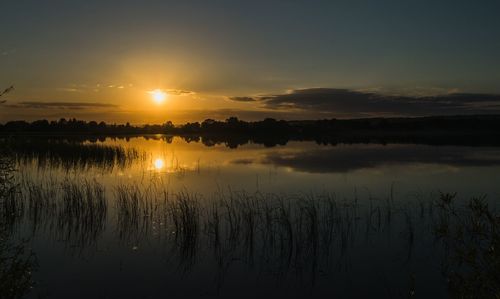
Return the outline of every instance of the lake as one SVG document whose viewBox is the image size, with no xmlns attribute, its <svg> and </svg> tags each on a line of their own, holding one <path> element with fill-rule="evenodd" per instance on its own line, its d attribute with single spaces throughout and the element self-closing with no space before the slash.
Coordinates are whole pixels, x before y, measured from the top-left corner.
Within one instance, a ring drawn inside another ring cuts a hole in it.
<svg viewBox="0 0 500 299">
<path fill-rule="evenodd" d="M 407 144 L 351 144 L 321 145 L 314 142 L 291 141 L 286 144 L 269 147 L 259 144 L 246 144 L 235 148 L 220 144 L 162 135 L 141 137 L 102 138 L 38 137 L 2 138 L 6 162 L 12 165 L 11 178 L 13 190 L 4 202 L 5 236 L 11 246 L 24 249 L 24 253 L 15 256 L 22 265 L 12 281 L 25 298 L 158 298 L 157 294 L 173 297 L 270 298 L 323 297 L 357 298 L 361 297 L 390 298 L 410 297 L 431 298 L 453 297 L 451 274 L 460 274 L 460 280 L 473 274 L 450 259 L 461 249 L 449 237 L 461 220 L 454 215 L 469 216 L 466 203 L 473 197 L 495 211 L 499 200 L 500 147 L 442 146 Z"/>
</svg>

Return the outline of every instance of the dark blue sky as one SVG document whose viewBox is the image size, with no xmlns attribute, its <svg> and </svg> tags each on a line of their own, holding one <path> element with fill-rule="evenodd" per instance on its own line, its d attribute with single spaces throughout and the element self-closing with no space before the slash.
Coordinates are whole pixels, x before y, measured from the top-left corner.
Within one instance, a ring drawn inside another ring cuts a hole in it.
<svg viewBox="0 0 500 299">
<path fill-rule="evenodd" d="M 405 93 L 428 93 L 454 91 L 480 93 L 500 93 L 500 1 L 220 1 L 29 1 L 17 0 L 1 2 L 0 82 L 4 85 L 16 84 L 16 92 L 11 95 L 11 101 L 88 101 L 120 103 L 120 96 L 109 92 L 98 95 L 88 92 L 89 86 L 133 86 L 144 89 L 159 87 L 188 90 L 209 101 L 217 108 L 240 109 L 215 98 L 280 93 L 290 90 L 318 87 Z M 129 92 L 123 101 L 130 104 L 137 93 Z M 70 93 L 70 89 L 82 91 Z M 180 104 L 179 109 L 188 109 Z"/>
</svg>

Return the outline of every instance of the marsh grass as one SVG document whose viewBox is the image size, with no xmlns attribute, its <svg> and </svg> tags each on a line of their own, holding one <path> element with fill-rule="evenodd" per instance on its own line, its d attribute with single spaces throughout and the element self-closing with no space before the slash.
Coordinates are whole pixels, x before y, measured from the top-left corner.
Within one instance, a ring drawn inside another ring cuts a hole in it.
<svg viewBox="0 0 500 299">
<path fill-rule="evenodd" d="M 61 202 L 57 209 L 58 217 L 57 225 L 65 240 L 76 242 L 73 246 L 80 248 L 93 244 L 98 238 L 105 228 L 107 212 L 107 202 L 105 195 L 104 187 L 99 183 L 95 181 L 85 181 L 81 183 L 68 181 L 66 180 L 61 183 L 62 195 Z"/>
<path fill-rule="evenodd" d="M 152 237 L 163 240 L 168 247 L 167 251 L 175 254 L 184 265 L 192 265 L 201 251 L 202 256 L 211 251 L 216 262 L 222 265 L 235 260 L 239 260 L 249 265 L 259 265 L 263 271 L 279 276 L 289 273 L 328 273 L 335 266 L 343 263 L 361 230 L 368 226 L 368 235 L 375 235 L 388 227 L 381 224 L 389 212 L 393 218 L 397 213 L 408 225 L 408 247 L 413 247 L 415 224 L 404 211 L 398 211 L 393 205 L 389 208 L 378 205 L 363 206 L 358 199 L 351 200 L 339 199 L 333 194 L 300 194 L 292 196 L 257 192 L 253 193 L 221 189 L 207 198 L 187 191 L 172 192 L 159 182 L 118 184 L 113 190 L 113 218 L 108 219 L 108 208 L 110 201 L 103 186 L 96 181 L 80 180 L 72 181 L 67 178 L 60 182 L 55 180 L 27 181 L 21 184 L 18 201 L 23 202 L 20 214 L 25 212 L 33 234 L 41 230 L 46 231 L 76 248 L 84 248 L 95 243 L 106 229 L 106 223 L 110 222 L 120 240 L 135 244 Z M 386 205 L 388 201 L 376 200 Z"/>
<path fill-rule="evenodd" d="M 130 166 L 134 160 L 141 159 L 145 159 L 145 154 L 140 152 L 135 149 L 114 145 L 106 145 L 95 143 L 87 143 L 63 139 L 29 138 L 4 138 L 0 140 L 0 146 L 10 149 L 12 153 L 15 153 L 15 159 L 19 165 L 27 165 L 33 163 L 40 169 L 59 167 L 68 171 L 85 171 L 91 168 L 98 168 L 104 171 L 111 171 L 116 168 L 123 169 Z"/>
<path fill-rule="evenodd" d="M 22 181 L 20 185 L 17 200 L 23 203 L 26 223 L 32 236 L 41 233 L 46 233 L 65 243 L 68 247 L 78 251 L 88 246 L 93 245 L 105 230 L 108 210 L 108 202 L 105 195 L 105 189 L 103 185 L 94 180 L 68 180 L 58 181 L 53 178 L 47 178 L 46 180 L 36 181 L 32 180 Z"/>
<path fill-rule="evenodd" d="M 27 250 L 24 242 L 18 243 L 17 244 L 12 241 L 6 236 L 6 232 L 0 229 L 0 290 L 1 298 L 11 299 L 18 298 L 23 298 L 28 293 L 29 293 L 34 284 L 32 274 L 38 267 L 35 255 L 29 250 Z"/>
<path fill-rule="evenodd" d="M 81 250 L 96 244 L 109 223 L 118 239 L 129 244 L 137 244 L 154 239 L 161 241 L 166 255 L 176 262 L 183 273 L 188 272 L 199 261 L 209 258 L 216 267 L 215 279 L 218 290 L 222 284 L 232 263 L 241 263 L 282 280 L 292 275 L 314 287 L 319 275 L 328 275 L 340 269 L 347 269 L 351 259 L 350 255 L 362 242 L 385 234 L 398 237 L 393 244 L 406 252 L 401 262 L 408 264 L 414 255 L 415 246 L 428 234 L 440 241 L 446 253 L 444 273 L 449 280 L 451 296 L 470 297 L 476 294 L 486 297 L 494 297 L 499 295 L 499 218 L 483 197 L 473 199 L 466 205 L 456 204 L 456 194 L 441 194 L 435 202 L 418 195 L 414 202 L 397 203 L 393 185 L 386 197 L 361 199 L 357 195 L 352 199 L 340 198 L 332 193 L 279 194 L 257 192 L 251 193 L 219 188 L 214 194 L 203 196 L 184 190 L 172 192 L 164 182 L 155 180 L 132 183 L 119 183 L 113 187 L 111 199 L 102 184 L 97 181 L 66 177 L 62 180 L 47 178 L 38 181 L 24 176 L 20 184 L 2 184 L 2 219 L 12 227 L 23 218 L 28 220 L 33 235 L 40 231 L 50 231 L 52 236 L 67 243 L 74 250 Z M 408 294 L 416 294 L 416 277 L 411 276 Z"/>
<path fill-rule="evenodd" d="M 33 236 L 37 234 L 40 230 L 45 231 L 49 230 L 55 226 L 54 221 L 57 217 L 58 204 L 57 199 L 59 191 L 58 183 L 52 178 L 46 178 L 48 179 L 38 182 L 27 180 L 23 180 L 22 189 L 21 193 L 23 197 L 22 199 L 27 203 L 27 219 L 31 227 L 30 229 Z"/>
<path fill-rule="evenodd" d="M 445 249 L 446 261 L 444 272 L 448 279 L 451 297 L 462 298 L 500 298 L 500 215 L 489 206 L 484 196 L 472 198 L 467 204 L 461 205 L 456 202 L 457 194 L 443 193 L 435 204 L 438 209 L 438 214 L 435 222 L 434 233 L 437 239 L 443 243 Z"/>
<path fill-rule="evenodd" d="M 9 156 L 4 153 L 0 153 L 0 216 L 2 228 L 11 231 L 20 218 L 22 218 L 24 210 L 24 202 L 17 199 L 17 191 L 18 189 L 14 179 L 14 173 L 15 169 L 13 160 Z"/>
<path fill-rule="evenodd" d="M 143 190 L 137 185 L 120 185 L 115 187 L 115 206 L 117 217 L 117 222 L 118 236 L 122 239 L 129 240 L 133 238 L 136 242 L 149 233 L 152 223 L 151 219 L 153 211 L 154 200 L 149 192 Z"/>
<path fill-rule="evenodd" d="M 32 273 L 37 267 L 36 258 L 32 252 L 26 249 L 24 241 L 16 242 L 12 240 L 13 230 L 19 219 L 23 216 L 24 206 L 22 202 L 16 199 L 17 186 L 14 181 L 13 171 L 14 173 L 13 161 L 5 154 L 0 152 L 0 298 L 21 298 L 29 292 L 33 284 Z"/>
<path fill-rule="evenodd" d="M 332 264 L 332 258 L 337 250 L 343 252 L 353 243 L 355 222 L 360 220 L 355 216 L 358 206 L 345 202 L 339 204 L 333 195 L 327 194 L 290 197 L 284 195 L 238 192 L 230 190 L 224 191 L 220 190 L 211 196 L 206 198 L 185 191 L 173 193 L 157 185 L 142 188 L 138 185 L 120 185 L 115 188 L 116 225 L 119 238 L 136 242 L 153 232 L 160 238 L 171 242 L 170 251 L 176 252 L 180 258 L 187 264 L 196 259 L 199 251 L 212 252 L 217 263 L 223 264 L 228 260 L 242 260 L 246 263 L 266 265 L 266 271 L 279 275 L 291 271 L 315 271 L 321 260 L 327 258 Z"/>
</svg>

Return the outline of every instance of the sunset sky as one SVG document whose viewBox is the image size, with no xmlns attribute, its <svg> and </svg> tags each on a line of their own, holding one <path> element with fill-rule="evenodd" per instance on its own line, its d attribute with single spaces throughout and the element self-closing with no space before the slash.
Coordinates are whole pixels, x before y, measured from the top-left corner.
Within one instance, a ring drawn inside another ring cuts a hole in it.
<svg viewBox="0 0 500 299">
<path fill-rule="evenodd" d="M 333 1 L 74 1 L 6 0 L 0 2 L 0 90 L 14 85 L 16 89 L 1 98 L 8 101 L 0 106 L 0 120 L 77 118 L 111 122 L 149 123 L 199 121 L 208 118 L 224 119 L 232 114 L 248 121 L 270 117 L 288 119 L 311 119 L 315 118 L 488 113 L 500 113 L 500 1 Z"/>
</svg>

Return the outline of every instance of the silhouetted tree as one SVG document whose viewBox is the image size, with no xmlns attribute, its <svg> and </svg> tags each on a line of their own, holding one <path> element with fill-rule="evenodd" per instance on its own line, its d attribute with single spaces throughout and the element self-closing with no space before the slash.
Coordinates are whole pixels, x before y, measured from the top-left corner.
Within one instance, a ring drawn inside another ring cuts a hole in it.
<svg viewBox="0 0 500 299">
<path fill-rule="evenodd" d="M 207 145 L 224 144 L 229 147 L 234 148 L 250 142 L 272 146 L 286 144 L 289 140 L 314 141 L 320 144 L 326 144 L 370 142 L 387 143 L 393 142 L 402 143 L 446 144 L 491 145 L 500 144 L 500 115 L 482 115 L 480 116 L 452 116 L 405 118 L 332 119 L 293 121 L 278 120 L 271 118 L 267 118 L 261 121 L 249 122 L 240 120 L 236 117 L 230 117 L 223 121 L 219 121 L 212 119 L 206 119 L 202 123 L 196 122 L 175 126 L 172 122 L 168 121 L 161 125 L 151 125 L 135 126 L 129 123 L 123 124 L 107 124 L 102 121 L 98 123 L 94 121 L 87 122 L 82 120 L 61 118 L 57 121 L 38 120 L 31 123 L 21 120 L 8 122 L 0 126 L 0 132 L 11 134 L 26 132 L 75 133 L 85 135 L 97 135 L 94 139 L 112 135 L 169 134 L 182 136 L 188 141 L 201 141 Z"/>
<path fill-rule="evenodd" d="M 175 128 L 174 124 L 170 121 L 168 121 L 163 124 L 163 129 L 164 127 L 165 132 L 172 132 Z"/>
</svg>

